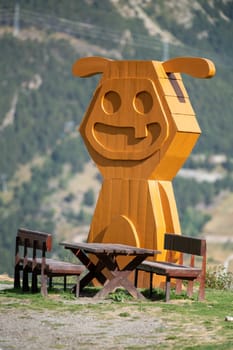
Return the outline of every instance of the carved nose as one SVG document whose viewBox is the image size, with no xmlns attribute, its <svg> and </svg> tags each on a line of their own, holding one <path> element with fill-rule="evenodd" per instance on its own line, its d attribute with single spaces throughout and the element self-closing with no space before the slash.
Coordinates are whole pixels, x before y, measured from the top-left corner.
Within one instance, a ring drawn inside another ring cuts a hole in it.
<svg viewBox="0 0 233 350">
<path fill-rule="evenodd" d="M 147 126 L 144 124 L 140 123 L 140 124 L 135 126 L 135 138 L 143 138 L 147 137 L 148 133 Z"/>
</svg>

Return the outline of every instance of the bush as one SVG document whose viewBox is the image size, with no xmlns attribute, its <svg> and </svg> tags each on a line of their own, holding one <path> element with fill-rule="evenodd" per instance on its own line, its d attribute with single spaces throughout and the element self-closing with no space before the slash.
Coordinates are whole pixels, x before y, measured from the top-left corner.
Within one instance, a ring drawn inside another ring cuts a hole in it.
<svg viewBox="0 0 233 350">
<path fill-rule="evenodd" d="M 81 208 L 79 213 L 78 214 L 77 218 L 80 224 L 84 224 L 87 225 L 85 224 L 89 225 L 91 221 L 92 217 L 92 215 L 86 212 L 85 211 L 83 208 Z"/>
<path fill-rule="evenodd" d="M 231 272 L 227 272 L 223 266 L 218 266 L 213 268 L 207 269 L 206 278 L 206 287 L 219 290 L 229 290 L 233 289 L 233 275 Z"/>
<path fill-rule="evenodd" d="M 90 206 L 94 205 L 95 201 L 94 190 L 91 188 L 89 189 L 84 193 L 83 204 L 89 206 Z"/>
</svg>

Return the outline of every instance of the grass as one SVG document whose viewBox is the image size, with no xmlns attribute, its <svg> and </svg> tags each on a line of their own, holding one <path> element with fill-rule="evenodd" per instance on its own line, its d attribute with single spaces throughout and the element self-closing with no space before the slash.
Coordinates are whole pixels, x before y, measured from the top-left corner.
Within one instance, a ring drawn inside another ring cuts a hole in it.
<svg viewBox="0 0 233 350">
<path fill-rule="evenodd" d="M 128 319 L 134 320 L 138 317 L 139 321 L 145 315 L 152 320 L 156 319 L 161 321 L 163 325 L 160 329 L 155 329 L 155 332 L 159 332 L 161 340 L 158 347 L 146 347 L 146 349 L 162 349 L 209 350 L 233 350 L 233 322 L 224 321 L 226 316 L 233 316 L 233 294 L 232 290 L 228 290 L 206 289 L 206 300 L 203 302 L 197 302 L 196 294 L 192 299 L 187 298 L 185 294 L 177 297 L 172 290 L 170 303 L 165 303 L 163 292 L 155 290 L 153 292 L 152 299 L 147 299 L 140 301 L 134 299 L 121 289 L 118 290 L 114 293 L 110 294 L 109 299 L 102 302 L 93 302 L 92 296 L 97 290 L 90 287 L 85 290 L 86 302 L 81 304 L 82 297 L 80 297 L 80 303 L 74 296 L 68 292 L 58 291 L 54 290 L 49 292 L 48 298 L 44 298 L 39 294 L 23 293 L 13 289 L 7 289 L 0 291 L 0 313 L 13 308 L 18 310 L 25 309 L 31 309 L 35 311 L 42 312 L 45 310 L 52 310 L 58 312 L 76 312 L 95 313 L 100 318 L 111 317 L 112 322 L 119 317 L 123 320 Z M 128 349 L 134 350 L 143 348 L 135 346 L 124 347 Z M 144 290 L 144 295 L 148 295 L 148 290 Z M 156 333 L 151 334 L 155 337 Z"/>
</svg>

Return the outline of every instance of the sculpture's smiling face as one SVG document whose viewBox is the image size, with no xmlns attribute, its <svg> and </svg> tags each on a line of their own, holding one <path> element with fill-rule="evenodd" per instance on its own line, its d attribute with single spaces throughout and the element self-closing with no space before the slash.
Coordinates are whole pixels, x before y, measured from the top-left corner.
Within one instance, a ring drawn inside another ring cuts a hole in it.
<svg viewBox="0 0 233 350">
<path fill-rule="evenodd" d="M 92 100 L 80 126 L 80 132 L 92 158 L 105 178 L 133 178 L 154 179 L 168 181 L 172 180 L 190 154 L 201 132 L 180 74 L 184 73 L 199 78 L 209 78 L 215 75 L 215 66 L 209 59 L 195 57 L 178 57 L 164 62 L 154 61 L 140 61 L 128 60 L 116 61 L 101 57 L 82 57 L 73 64 L 72 71 L 74 76 L 83 77 L 88 77 L 101 73 L 101 78 Z"/>
<path fill-rule="evenodd" d="M 87 113 L 85 118 L 87 118 L 80 127 L 80 131 L 85 141 L 87 140 L 95 151 L 105 158 L 115 160 L 141 160 L 149 157 L 154 153 L 158 151 L 167 137 L 168 131 L 167 119 L 154 84 L 152 80 L 145 78 L 116 78 L 103 80 L 102 85 L 98 88 L 92 101 L 91 108 Z"/>
</svg>

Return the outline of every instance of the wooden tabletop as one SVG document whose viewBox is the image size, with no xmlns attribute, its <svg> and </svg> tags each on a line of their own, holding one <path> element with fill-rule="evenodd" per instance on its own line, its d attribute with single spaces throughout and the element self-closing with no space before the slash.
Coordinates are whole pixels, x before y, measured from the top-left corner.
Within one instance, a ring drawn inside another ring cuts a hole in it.
<svg viewBox="0 0 233 350">
<path fill-rule="evenodd" d="M 157 250 L 142 248 L 140 248 L 133 246 L 121 244 L 109 243 L 77 243 L 65 242 L 61 242 L 60 244 L 69 249 L 80 249 L 85 251 L 89 253 L 98 253 L 124 255 L 138 255 L 145 254 L 149 256 L 152 256 L 161 252 Z"/>
</svg>

